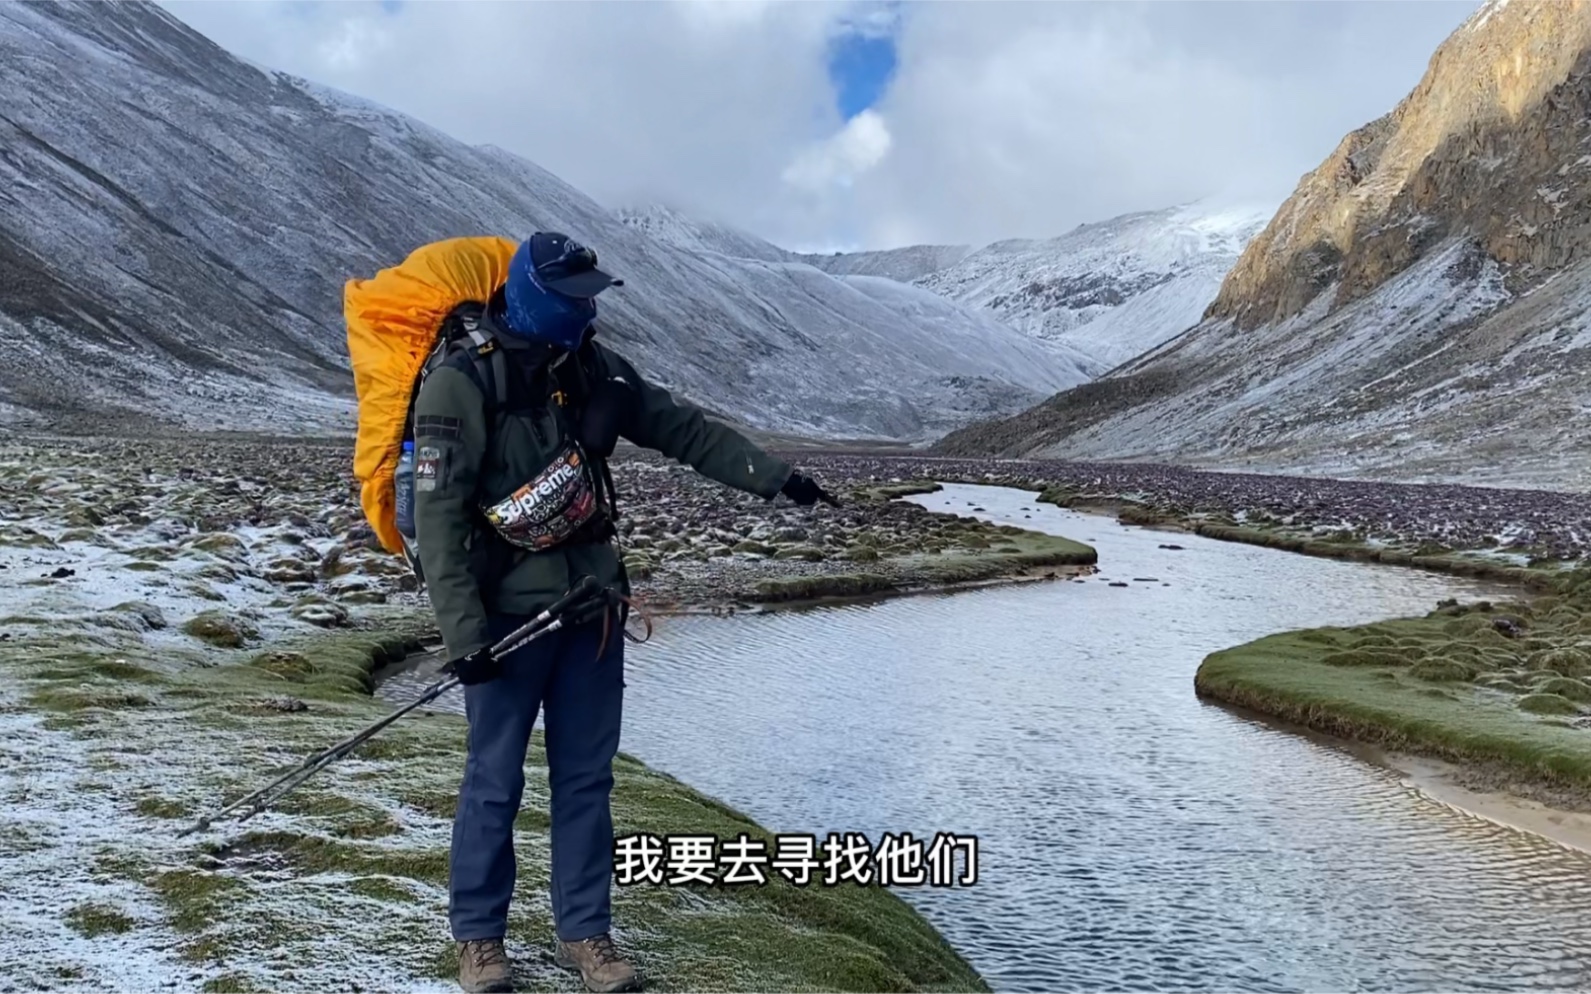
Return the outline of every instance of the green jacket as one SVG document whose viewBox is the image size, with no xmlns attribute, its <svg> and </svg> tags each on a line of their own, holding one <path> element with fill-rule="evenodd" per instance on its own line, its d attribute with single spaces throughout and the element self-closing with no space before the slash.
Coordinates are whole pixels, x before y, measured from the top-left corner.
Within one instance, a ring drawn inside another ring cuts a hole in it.
<svg viewBox="0 0 1591 994">
<path fill-rule="evenodd" d="M 541 373 L 510 377 L 508 409 L 496 411 L 497 431 L 489 430 L 487 400 L 468 369 L 468 352 L 434 370 L 425 380 L 415 402 L 417 466 L 414 511 L 419 561 L 449 659 L 456 659 L 489 644 L 487 613 L 530 616 L 547 607 L 584 574 L 628 591 L 628 581 L 618 549 L 607 539 L 533 552 L 510 550 L 491 530 L 478 509 L 500 501 L 540 473 L 554 459 L 567 426 L 536 346 L 499 331 L 496 338 L 513 370 L 541 369 Z M 672 398 L 667 391 L 644 380 L 622 356 L 593 342 L 594 363 L 603 377 L 623 376 L 639 398 L 633 425 L 622 435 L 634 444 L 663 454 L 721 483 L 771 500 L 779 494 L 792 468 L 727 427 L 707 420 L 700 409 Z"/>
</svg>

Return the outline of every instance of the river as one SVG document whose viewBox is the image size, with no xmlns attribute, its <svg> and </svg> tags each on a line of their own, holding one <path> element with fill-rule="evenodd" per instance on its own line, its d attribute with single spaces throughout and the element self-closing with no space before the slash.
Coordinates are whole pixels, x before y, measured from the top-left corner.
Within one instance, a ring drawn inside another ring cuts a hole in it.
<svg viewBox="0 0 1591 994">
<path fill-rule="evenodd" d="M 1584 988 L 1591 979 L 1591 857 L 1432 803 L 1391 772 L 1335 747 L 1196 700 L 1192 675 L 1208 652 L 1281 630 L 1423 613 L 1445 596 L 1479 596 L 1478 584 L 1409 570 L 1329 560 L 1119 525 L 1109 518 L 1039 505 L 1025 492 L 959 485 L 913 499 L 924 505 L 1086 540 L 1101 553 L 1098 577 L 759 616 L 663 618 L 649 644 L 630 648 L 623 750 L 783 832 L 907 832 L 926 840 L 941 831 L 978 836 L 978 881 L 963 888 L 899 888 L 998 990 L 1441 990 Z M 383 683 L 382 694 L 405 701 L 429 675 L 412 670 Z"/>
</svg>

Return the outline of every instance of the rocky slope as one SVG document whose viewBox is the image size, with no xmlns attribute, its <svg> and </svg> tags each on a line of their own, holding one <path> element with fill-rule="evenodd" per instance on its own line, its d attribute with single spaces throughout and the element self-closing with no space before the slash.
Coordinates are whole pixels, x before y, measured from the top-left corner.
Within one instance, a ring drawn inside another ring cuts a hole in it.
<svg viewBox="0 0 1591 994">
<path fill-rule="evenodd" d="M 1125 365 L 1108 378 L 1063 393 L 1019 416 L 958 432 L 941 441 L 941 451 L 1180 461 L 1281 470 L 1578 488 L 1591 484 L 1591 411 L 1579 396 L 1591 363 L 1591 257 L 1591 5 L 1583 0 L 1549 3 L 1490 0 L 1437 49 L 1419 85 L 1388 115 L 1353 133 L 1298 188 L 1233 269 L 1198 327 Z"/>
<path fill-rule="evenodd" d="M 470 147 L 395 112 L 236 59 L 152 4 L 0 5 L 0 335 L 12 360 L 0 366 L 0 416 L 12 421 L 165 420 L 193 427 L 298 431 L 348 427 L 353 407 L 341 315 L 342 283 L 394 263 L 422 241 L 461 235 L 563 229 L 592 244 L 627 286 L 604 297 L 604 336 L 664 385 L 760 429 L 818 434 L 924 439 L 957 425 L 958 412 L 1014 411 L 1082 378 L 1061 356 L 998 324 L 947 303 L 933 329 L 901 318 L 869 294 L 803 265 L 792 275 L 771 262 L 700 256 L 649 236 L 528 161 L 491 147 Z"/>
</svg>

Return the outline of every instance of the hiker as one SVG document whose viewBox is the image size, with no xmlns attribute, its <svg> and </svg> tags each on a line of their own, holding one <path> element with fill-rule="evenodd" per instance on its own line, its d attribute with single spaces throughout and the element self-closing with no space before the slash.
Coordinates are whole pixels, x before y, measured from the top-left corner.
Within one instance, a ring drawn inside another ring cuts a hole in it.
<svg viewBox="0 0 1591 994">
<path fill-rule="evenodd" d="M 551 901 L 556 933 L 555 963 L 578 971 L 590 991 L 638 990 L 641 978 L 609 934 L 613 833 L 609 801 L 622 714 L 625 604 L 613 626 L 602 621 L 559 631 L 494 663 L 487 648 L 589 576 L 625 595 L 630 589 L 615 539 L 613 488 L 606 466 L 619 437 L 662 453 L 719 482 L 771 500 L 782 494 L 805 506 L 837 502 L 813 480 L 641 377 L 626 359 L 593 340 L 597 295 L 622 281 L 597 268 L 597 254 L 560 233 L 536 233 L 518 247 L 478 322 L 480 349 L 460 351 L 424 379 L 414 405 L 414 519 L 419 559 L 450 664 L 464 686 L 469 751 L 455 814 L 450 861 L 450 926 L 459 950 L 459 982 L 469 992 L 510 991 L 510 964 L 503 945 L 516 871 L 512 832 L 522 795 L 525 756 L 538 709 L 543 709 L 551 807 Z"/>
</svg>

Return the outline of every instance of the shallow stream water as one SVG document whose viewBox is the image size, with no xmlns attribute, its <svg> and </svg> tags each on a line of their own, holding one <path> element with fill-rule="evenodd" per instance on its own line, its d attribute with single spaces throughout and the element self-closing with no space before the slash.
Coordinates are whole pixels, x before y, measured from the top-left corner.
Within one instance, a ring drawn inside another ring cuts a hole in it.
<svg viewBox="0 0 1591 994">
<path fill-rule="evenodd" d="M 925 506 L 1064 534 L 1097 547 L 1102 572 L 1081 582 L 1052 582 L 761 616 L 663 618 L 649 644 L 631 648 L 622 749 L 782 832 L 910 833 L 925 840 L 942 831 L 978 836 L 978 882 L 966 888 L 899 888 L 998 990 L 1433 990 L 1585 988 L 1591 983 L 1591 858 L 1430 802 L 1394 774 L 1333 746 L 1196 700 L 1193 673 L 1207 653 L 1276 631 L 1424 613 L 1445 596 L 1482 596 L 1480 585 L 1410 570 L 1329 560 L 1137 528 L 1036 503 L 1027 492 L 954 486 L 914 499 Z M 394 674 L 380 693 L 404 701 L 432 677 L 424 668 Z"/>
</svg>

